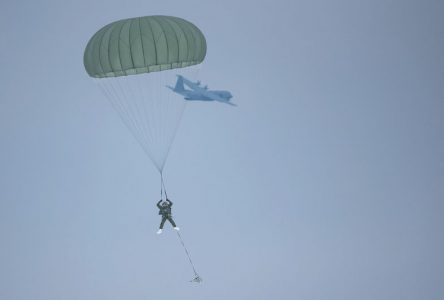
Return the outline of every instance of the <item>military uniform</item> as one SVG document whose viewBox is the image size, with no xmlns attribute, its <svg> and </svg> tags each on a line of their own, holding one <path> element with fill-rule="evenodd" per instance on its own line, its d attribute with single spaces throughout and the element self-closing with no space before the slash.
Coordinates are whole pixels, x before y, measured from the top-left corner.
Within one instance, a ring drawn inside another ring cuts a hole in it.
<svg viewBox="0 0 444 300">
<path fill-rule="evenodd" d="M 162 218 L 159 229 L 163 229 L 164 224 L 167 219 L 170 222 L 174 228 L 176 225 L 173 219 L 172 218 L 171 207 L 173 204 L 168 198 L 166 201 L 167 205 L 161 205 L 162 199 L 157 203 L 157 207 L 159 208 L 159 215 L 162 215 Z"/>
</svg>

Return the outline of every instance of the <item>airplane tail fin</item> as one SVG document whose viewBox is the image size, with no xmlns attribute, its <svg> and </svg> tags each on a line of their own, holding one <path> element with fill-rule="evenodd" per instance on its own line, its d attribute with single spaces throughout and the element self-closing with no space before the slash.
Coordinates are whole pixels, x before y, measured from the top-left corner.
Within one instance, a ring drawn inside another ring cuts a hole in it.
<svg viewBox="0 0 444 300">
<path fill-rule="evenodd" d="M 183 77 L 181 75 L 177 75 L 178 78 L 176 84 L 174 88 L 174 91 L 183 91 L 184 89 Z"/>
<path fill-rule="evenodd" d="M 180 92 L 185 90 L 184 88 L 183 77 L 181 75 L 177 75 L 178 78 L 176 83 L 175 87 L 174 87 L 167 85 L 165 86 L 175 92 Z"/>
</svg>

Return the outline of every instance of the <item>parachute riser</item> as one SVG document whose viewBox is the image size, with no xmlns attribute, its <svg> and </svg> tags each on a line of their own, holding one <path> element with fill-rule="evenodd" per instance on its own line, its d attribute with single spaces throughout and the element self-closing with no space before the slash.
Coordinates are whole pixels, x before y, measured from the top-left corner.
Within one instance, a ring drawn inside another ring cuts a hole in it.
<svg viewBox="0 0 444 300">
<path fill-rule="evenodd" d="M 161 182 L 161 187 L 160 191 L 161 195 L 161 200 L 163 200 L 163 194 L 165 194 L 165 199 L 168 199 L 167 192 L 166 188 L 164 183 L 163 176 L 162 172 L 160 172 L 161 181 L 160 184 Z"/>
</svg>

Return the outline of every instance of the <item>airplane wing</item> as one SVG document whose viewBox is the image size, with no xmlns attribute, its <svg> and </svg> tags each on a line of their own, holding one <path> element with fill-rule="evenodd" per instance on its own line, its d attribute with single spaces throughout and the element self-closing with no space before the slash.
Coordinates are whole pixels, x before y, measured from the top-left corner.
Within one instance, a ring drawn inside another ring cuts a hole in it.
<svg viewBox="0 0 444 300">
<path fill-rule="evenodd" d="M 180 75 L 177 76 L 182 79 L 184 84 L 188 87 L 195 91 L 199 91 L 197 92 L 203 91 L 206 89 L 202 87 L 200 87 L 200 81 L 199 81 L 195 83 L 191 81 Z"/>
</svg>

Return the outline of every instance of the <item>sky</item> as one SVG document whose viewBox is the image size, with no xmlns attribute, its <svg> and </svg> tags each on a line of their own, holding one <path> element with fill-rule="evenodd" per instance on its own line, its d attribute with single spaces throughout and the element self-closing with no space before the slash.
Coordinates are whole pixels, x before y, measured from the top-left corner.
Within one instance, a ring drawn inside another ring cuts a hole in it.
<svg viewBox="0 0 444 300">
<path fill-rule="evenodd" d="M 12 300 L 95 299 L 260 299 L 444 299 L 444 276 L 444 138 L 444 2 L 437 0 L 406 0 L 200 1 L 91 1 L 1 1 L 0 6 L 0 87 L 0 298 Z M 215 103 L 188 103 L 165 167 L 164 174 L 175 217 L 197 270 L 204 280 L 200 285 L 188 282 L 194 275 L 175 232 L 167 225 L 162 235 L 155 235 L 160 219 L 155 205 L 159 197 L 159 173 L 84 69 L 83 52 L 90 37 L 103 26 L 115 20 L 146 15 L 173 15 L 189 20 L 201 29 L 207 40 L 207 53 L 199 78 L 211 88 L 231 90 L 236 107 Z"/>
</svg>

